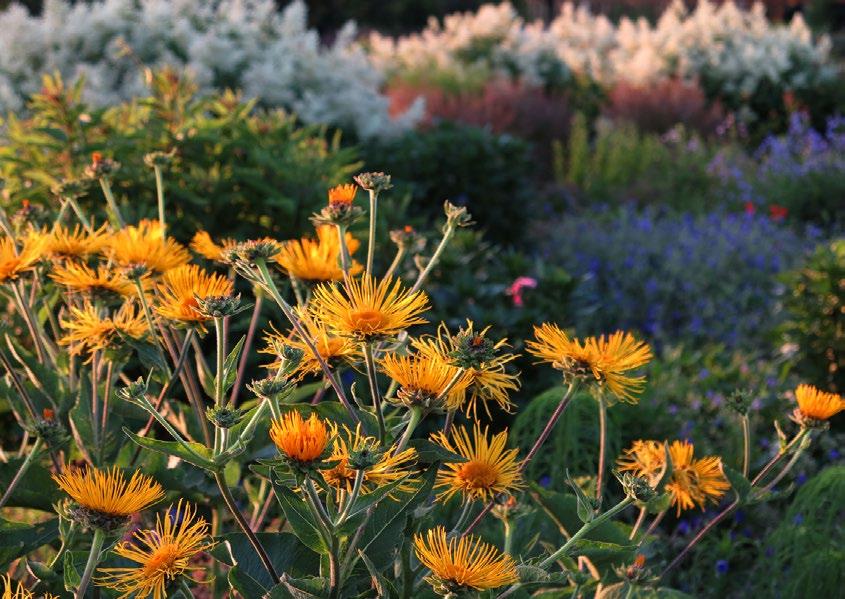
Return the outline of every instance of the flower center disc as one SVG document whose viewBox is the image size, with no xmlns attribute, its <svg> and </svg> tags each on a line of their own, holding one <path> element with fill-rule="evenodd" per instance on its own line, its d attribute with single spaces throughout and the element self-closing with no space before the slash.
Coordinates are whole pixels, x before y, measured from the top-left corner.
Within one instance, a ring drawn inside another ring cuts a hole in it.
<svg viewBox="0 0 845 599">
<path fill-rule="evenodd" d="M 497 472 L 486 463 L 471 461 L 463 464 L 458 473 L 460 478 L 465 481 L 468 487 L 473 489 L 488 488 L 492 486 L 497 480 Z"/>
<path fill-rule="evenodd" d="M 143 567 L 145 574 L 150 575 L 159 572 L 169 572 L 173 570 L 176 561 L 179 555 L 179 547 L 173 544 L 165 544 L 153 553 Z"/>
<path fill-rule="evenodd" d="M 384 318 L 381 312 L 376 310 L 360 310 L 352 314 L 351 320 L 355 328 L 365 333 L 377 331 L 381 328 L 384 322 Z"/>
</svg>

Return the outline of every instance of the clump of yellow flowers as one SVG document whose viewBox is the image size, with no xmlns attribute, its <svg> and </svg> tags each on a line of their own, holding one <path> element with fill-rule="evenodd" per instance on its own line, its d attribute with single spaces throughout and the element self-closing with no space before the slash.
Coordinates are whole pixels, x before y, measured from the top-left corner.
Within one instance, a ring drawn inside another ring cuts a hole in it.
<svg viewBox="0 0 845 599">
<path fill-rule="evenodd" d="M 845 408 L 842 397 L 803 384 L 796 389 L 793 418 L 798 430 L 752 479 L 747 458 L 737 472 L 716 455 L 697 455 L 689 440 L 638 440 L 608 467 L 607 411 L 619 402 L 636 405 L 647 383 L 643 369 L 653 359 L 649 344 L 624 330 L 577 339 L 557 323 L 538 323 L 524 349 L 538 364 L 560 372 L 561 394 L 538 437 L 517 448 L 499 416 L 519 410 L 520 375 L 513 366 L 521 356 L 486 323 L 465 322 L 458 328 L 430 322 L 426 281 L 457 230 L 472 224 L 468 209 L 445 202 L 442 237 L 426 258 L 418 254 L 411 269 L 409 252 L 423 253 L 422 237 L 408 227 L 390 234 L 397 248 L 388 268 L 378 270 L 377 213 L 392 180 L 385 173 L 364 173 L 327 191 L 327 204 L 311 217 L 315 228 L 298 240 L 215 238 L 199 230 L 187 245 L 168 234 L 163 178 L 171 153 L 148 157 L 156 175 L 158 219 L 127 223 L 109 177 L 121 166 L 97 152 L 84 175 L 103 189 L 105 221 L 85 214 L 71 193 L 57 195 L 61 209 L 50 227 L 1 214 L 0 277 L 10 321 L 0 352 L 7 400 L 24 434 L 15 473 L 3 490 L 0 507 L 19 505 L 29 472 L 51 470 L 55 512 L 36 544 L 22 535 L 3 584 L 5 599 L 71 594 L 80 599 L 99 588 L 119 597 L 189 597 L 202 584 L 216 597 L 232 591 L 247 597 L 410 597 L 427 591 L 446 597 L 503 597 L 537 588 L 598 586 L 617 575 L 598 570 L 588 556 L 593 529 L 635 505 L 641 512 L 628 530 L 631 545 L 601 546 L 636 573 L 625 584 L 639 584 L 646 561 L 636 552 L 667 512 L 723 507 L 707 526 L 667 567 L 674 568 L 705 533 L 739 505 L 765 498 L 831 417 Z M 573 507 L 581 524 L 553 542 L 516 544 L 514 536 L 539 489 L 525 472 L 578 394 L 596 400 L 597 469 L 571 482 Z M 369 218 L 368 236 L 361 238 L 356 223 Z M 170 504 L 151 521 L 147 509 Z M 620 481 L 615 489 L 606 483 L 610 472 Z M 649 514 L 655 515 L 647 530 L 640 529 Z"/>
</svg>

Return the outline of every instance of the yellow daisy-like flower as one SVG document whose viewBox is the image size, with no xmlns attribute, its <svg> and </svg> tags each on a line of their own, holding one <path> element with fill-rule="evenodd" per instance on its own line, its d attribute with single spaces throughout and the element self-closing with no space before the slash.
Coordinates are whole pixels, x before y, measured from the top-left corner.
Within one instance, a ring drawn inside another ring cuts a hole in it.
<svg viewBox="0 0 845 599">
<path fill-rule="evenodd" d="M 125 267 L 144 266 L 153 274 L 160 274 L 177 267 L 186 264 L 190 261 L 190 254 L 185 247 L 169 237 L 163 240 L 163 230 L 161 224 L 156 220 L 143 220 L 136 226 L 128 226 L 113 234 L 105 251 L 107 256 L 121 266 Z"/>
<path fill-rule="evenodd" d="M 304 238 L 287 242 L 283 244 L 279 253 L 273 258 L 280 268 L 292 277 L 302 280 L 315 282 L 320 281 L 335 281 L 344 279 L 344 273 L 340 263 L 341 248 L 336 227 L 331 225 L 321 225 L 316 228 L 317 234 L 317 239 Z M 346 232 L 345 237 L 346 245 L 350 254 L 355 253 L 361 243 L 350 234 Z M 362 271 L 363 265 L 353 260 L 350 269 L 350 274 L 356 275 Z"/>
<path fill-rule="evenodd" d="M 188 571 L 203 569 L 190 566 L 190 560 L 214 545 L 207 540 L 209 533 L 209 525 L 202 517 L 196 518 L 196 508 L 180 500 L 175 509 L 171 507 L 163 518 L 157 514 L 155 529 L 135 531 L 133 542 L 121 542 L 113 549 L 116 554 L 138 564 L 131 567 L 99 568 L 95 584 L 122 593 L 121 598 L 134 595 L 137 599 L 164 599 L 168 596 L 166 588 L 169 583 Z"/>
<path fill-rule="evenodd" d="M 221 240 L 220 244 L 214 242 L 210 235 L 205 231 L 200 230 L 194 236 L 190 244 L 191 249 L 205 258 L 217 262 L 225 262 L 224 253 L 234 248 L 238 243 L 235 239 L 225 238 Z"/>
<path fill-rule="evenodd" d="M 331 439 L 330 430 L 326 423 L 313 412 L 307 421 L 301 415 L 298 411 L 290 411 L 271 422 L 270 436 L 281 453 L 291 460 L 304 464 L 320 459 L 324 453 Z"/>
<path fill-rule="evenodd" d="M 19 582 L 16 583 L 7 575 L 0 577 L 3 584 L 3 591 L 0 599 L 59 599 L 59 597 L 48 593 L 42 593 L 37 596 L 27 589 Z"/>
<path fill-rule="evenodd" d="M 802 421 L 810 420 L 819 421 L 826 421 L 845 409 L 845 399 L 841 396 L 837 394 L 822 391 L 812 385 L 802 384 L 796 388 L 795 393 L 798 406 L 796 409 L 796 417 L 800 417 Z"/>
<path fill-rule="evenodd" d="M 384 279 L 379 282 L 365 273 L 360 279 L 349 279 L 344 285 L 332 284 L 324 284 L 317 287 L 310 304 L 310 310 L 313 316 L 335 334 L 352 337 L 360 341 L 369 341 L 374 339 L 393 336 L 413 325 L 427 322 L 419 316 L 430 308 L 427 297 L 424 292 L 404 289 L 400 280 Z"/>
<path fill-rule="evenodd" d="M 304 308 L 295 308 L 297 316 L 313 342 L 322 359 L 333 368 L 345 360 L 352 361 L 360 354 L 360 347 L 350 338 L 333 335 L 321 324 L 313 319 Z M 303 354 L 301 360 L 288 376 L 301 381 L 305 376 L 321 374 L 322 370 L 320 363 L 300 336 L 294 332 L 289 336 L 273 329 L 265 334 L 266 347 L 259 352 L 270 354 L 278 358 L 267 367 L 277 370 L 281 365 L 279 358 L 281 348 L 288 346 L 301 350 Z"/>
<path fill-rule="evenodd" d="M 72 498 L 79 505 L 93 512 L 109 516 L 126 517 L 143 510 L 162 499 L 165 495 L 161 485 L 150 477 L 136 470 L 128 481 L 122 470 L 115 466 L 108 470 L 101 470 L 93 467 L 83 468 L 68 467 L 62 474 L 54 474 L 53 478 L 60 488 Z"/>
<path fill-rule="evenodd" d="M 68 260 L 75 260 L 84 259 L 95 254 L 102 252 L 109 242 L 110 234 L 107 229 L 107 225 L 103 224 L 99 229 L 89 232 L 77 224 L 72 231 L 68 227 L 58 224 L 50 232 L 45 234 L 45 250 L 53 259 Z"/>
<path fill-rule="evenodd" d="M 123 338 L 127 337 L 138 340 L 146 336 L 148 330 L 148 326 L 144 318 L 131 303 L 125 303 L 118 311 L 110 316 L 101 314 L 95 306 L 86 303 L 82 308 L 70 307 L 70 320 L 62 320 L 60 324 L 67 334 L 59 340 L 61 344 L 68 345 L 72 354 L 77 355 L 83 353 L 92 354 L 97 351 L 119 349 Z"/>
<path fill-rule="evenodd" d="M 703 510 L 707 502 L 717 504 L 730 486 L 722 471 L 720 458 L 713 455 L 694 460 L 694 446 L 686 441 L 675 441 L 668 447 L 672 468 L 671 476 L 664 489 L 672 495 L 672 505 L 676 507 L 678 516 L 683 511 L 698 507 Z M 662 444 L 656 441 L 638 441 L 617 460 L 620 471 L 630 471 L 639 476 L 652 480 L 662 470 L 665 458 L 665 454 Z"/>
<path fill-rule="evenodd" d="M 340 427 L 331 423 L 331 433 L 335 441 L 328 461 L 337 462 L 336 466 L 321 471 L 325 482 L 339 491 L 351 492 L 356 478 L 356 470 L 350 466 L 350 454 L 361 456 L 365 453 L 376 455 L 380 454 L 379 443 L 377 438 L 362 434 L 360 423 L 353 432 L 347 426 Z M 409 467 L 416 461 L 417 453 L 414 448 L 407 448 L 397 453 L 394 445 L 379 456 L 375 464 L 367 465 L 364 476 L 364 484 L 361 488 L 361 493 L 368 493 L 373 489 L 393 482 L 409 475 Z M 398 486 L 399 491 L 408 491 L 414 488 L 413 484 L 406 482 Z"/>
<path fill-rule="evenodd" d="M 412 342 L 413 347 L 421 354 L 439 358 L 448 362 L 459 352 L 472 351 L 473 345 L 488 344 L 493 356 L 489 359 L 480 361 L 475 367 L 466 368 L 468 383 L 466 388 L 468 399 L 463 399 L 461 405 L 470 418 L 475 419 L 477 414 L 477 403 L 482 403 L 488 417 L 491 416 L 489 403 L 494 402 L 503 410 L 510 413 L 514 405 L 510 400 L 510 392 L 518 390 L 520 386 L 518 374 L 511 374 L 506 371 L 506 364 L 517 358 L 518 354 L 506 353 L 498 353 L 508 346 L 507 339 L 502 339 L 494 343 L 487 340 L 485 336 L 490 326 L 476 333 L 472 321 L 467 320 L 467 327 L 454 336 L 450 335 L 445 323 L 441 323 L 436 337 L 424 337 Z"/>
<path fill-rule="evenodd" d="M 553 367 L 576 376 L 586 376 L 590 374 L 602 387 L 606 387 L 614 396 L 621 400 L 636 404 L 638 394 L 642 392 L 645 385 L 645 377 L 634 377 L 624 374 L 648 363 L 652 357 L 651 350 L 647 344 L 634 338 L 631 334 L 618 331 L 609 336 L 589 337 L 582 342 L 577 339 L 572 339 L 555 324 L 545 323 L 539 327 L 534 327 L 536 340 L 531 340 L 526 343 L 529 352 L 544 361 L 551 363 Z"/>
<path fill-rule="evenodd" d="M 482 541 L 481 538 L 470 535 L 448 539 L 444 527 L 439 526 L 414 536 L 414 545 L 417 557 L 422 564 L 432 571 L 432 575 L 427 579 L 435 589 L 456 593 L 465 592 L 470 590 L 481 591 L 493 589 L 519 581 L 515 562 L 510 556 L 500 553 L 496 547 Z"/>
<path fill-rule="evenodd" d="M 469 379 L 466 373 L 462 374 L 458 368 L 449 364 L 438 357 L 418 353 L 410 355 L 387 354 L 380 362 L 382 370 L 400 386 L 395 397 L 407 406 L 420 406 L 426 408 L 453 410 L 459 408 L 464 399 Z M 445 397 L 441 397 L 448 388 Z M 454 382 L 455 377 L 460 377 Z"/>
<path fill-rule="evenodd" d="M 438 500 L 447 501 L 460 492 L 465 502 L 478 500 L 486 502 L 504 491 L 510 493 L 522 487 L 523 483 L 517 449 L 507 449 L 507 430 L 488 438 L 488 427 L 482 431 L 478 422 L 474 426 L 472 440 L 466 428 L 459 426 L 454 427 L 451 441 L 441 431 L 432 435 L 432 440 L 449 451 L 465 457 L 467 461 L 458 463 L 444 463 L 437 476 L 435 489 L 443 489 L 438 496 Z"/>
<path fill-rule="evenodd" d="M 13 239 L 6 237 L 0 238 L 0 284 L 9 282 L 18 279 L 21 274 L 33 270 L 44 255 L 45 251 L 45 240 L 42 236 L 28 235 L 23 239 L 22 246 L 19 250 Z"/>
<path fill-rule="evenodd" d="M 190 264 L 174 268 L 165 272 L 158 287 L 160 297 L 154 310 L 165 318 L 186 325 L 194 325 L 202 328 L 202 323 L 212 319 L 198 311 L 198 300 L 204 300 L 211 297 L 219 297 L 228 296 L 232 293 L 233 285 L 231 281 L 224 276 L 213 273 L 208 273 L 196 265 Z"/>
<path fill-rule="evenodd" d="M 55 282 L 74 292 L 91 294 L 95 296 L 106 295 L 117 295 L 127 297 L 136 294 L 136 286 L 125 277 L 123 273 L 115 271 L 104 265 L 99 265 L 95 271 L 84 263 L 78 262 L 68 262 L 63 265 L 57 266 L 50 275 Z"/>
<path fill-rule="evenodd" d="M 328 194 L 329 205 L 350 205 L 354 201 L 358 187 L 354 184 L 341 184 L 329 189 Z"/>
<path fill-rule="evenodd" d="M 652 481 L 662 471 L 665 461 L 665 452 L 663 444 L 654 440 L 637 440 L 616 460 L 620 471 L 631 471 L 637 476 Z"/>
</svg>

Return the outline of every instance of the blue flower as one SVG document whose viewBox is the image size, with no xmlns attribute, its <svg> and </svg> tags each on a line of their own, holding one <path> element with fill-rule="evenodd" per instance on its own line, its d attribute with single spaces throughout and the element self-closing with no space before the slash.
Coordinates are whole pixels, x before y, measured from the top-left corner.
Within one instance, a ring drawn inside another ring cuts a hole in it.
<svg viewBox="0 0 845 599">
<path fill-rule="evenodd" d="M 729 570 L 729 561 L 721 559 L 716 562 L 715 568 L 718 575 L 725 575 Z"/>
</svg>

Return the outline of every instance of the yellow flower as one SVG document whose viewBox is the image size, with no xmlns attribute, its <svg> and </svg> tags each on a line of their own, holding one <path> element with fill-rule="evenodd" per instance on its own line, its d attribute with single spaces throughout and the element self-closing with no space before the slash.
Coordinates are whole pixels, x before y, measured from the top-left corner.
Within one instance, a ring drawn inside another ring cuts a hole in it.
<svg viewBox="0 0 845 599">
<path fill-rule="evenodd" d="M 328 329 L 339 335 L 353 337 L 361 341 L 368 341 L 378 338 L 393 336 L 413 325 L 427 322 L 419 316 L 429 308 L 427 296 L 423 292 L 404 289 L 400 280 L 383 279 L 380 283 L 366 273 L 359 279 L 350 279 L 342 286 L 335 284 L 323 284 L 316 288 L 310 306 L 311 313 L 317 319 L 323 322 Z"/>
<path fill-rule="evenodd" d="M 841 411 L 845 410 L 845 400 L 838 394 L 825 392 L 806 384 L 801 384 L 796 388 L 795 393 L 798 406 L 796 410 L 796 416 L 800 416 L 804 419 L 819 421 L 826 421 Z"/>
<path fill-rule="evenodd" d="M 352 184 L 341 184 L 329 189 L 328 193 L 329 205 L 350 205 L 354 200 L 358 189 L 356 185 Z"/>
<path fill-rule="evenodd" d="M 327 447 L 331 438 L 326 422 L 319 418 L 313 412 L 308 420 L 304 419 L 298 411 L 290 411 L 271 422 L 270 436 L 277 447 L 286 457 L 293 461 L 305 464 L 320 459 Z"/>
<path fill-rule="evenodd" d="M 53 478 L 61 489 L 66 493 L 79 505 L 93 512 L 109 516 L 126 517 L 143 510 L 164 497 L 164 492 L 161 486 L 150 477 L 136 470 L 127 482 L 122 470 L 115 466 L 108 470 L 101 470 L 93 467 L 83 468 L 68 467 L 63 473 L 53 475 Z"/>
<path fill-rule="evenodd" d="M 61 344 L 70 346 L 70 353 L 76 355 L 84 353 L 92 354 L 100 350 L 112 350 L 120 347 L 122 339 L 126 337 L 138 340 L 142 338 L 147 334 L 148 326 L 143 316 L 139 314 L 133 304 L 125 303 L 117 312 L 110 316 L 100 314 L 97 308 L 90 304 L 86 304 L 82 308 L 70 307 L 70 320 L 62 320 L 60 324 L 68 333 L 60 340 Z"/>
<path fill-rule="evenodd" d="M 23 587 L 22 583 L 18 582 L 16 585 L 8 575 L 0 577 L 3 584 L 3 591 L 0 599 L 59 599 L 58 597 L 49 593 L 41 593 L 37 596 Z"/>
<path fill-rule="evenodd" d="M 631 334 L 618 331 L 609 336 L 589 337 L 582 342 L 577 339 L 572 339 L 555 324 L 545 323 L 539 327 L 534 327 L 536 341 L 530 341 L 526 343 L 529 352 L 544 361 L 551 363 L 554 367 L 572 375 L 583 376 L 591 374 L 601 387 L 605 387 L 620 400 L 636 403 L 638 394 L 642 392 L 645 385 L 645 377 L 631 377 L 625 373 L 648 363 L 652 357 L 651 350 L 647 344 L 634 338 Z"/>
<path fill-rule="evenodd" d="M 339 262 L 341 251 L 337 230 L 335 226 L 329 225 L 321 225 L 316 228 L 317 234 L 317 239 L 304 238 L 285 242 L 282 246 L 280 251 L 274 258 L 280 268 L 294 278 L 307 281 L 320 281 L 341 280 L 345 277 Z M 349 253 L 353 254 L 361 244 L 347 232 L 345 238 Z M 360 263 L 353 261 L 349 273 L 356 276 L 363 268 Z"/>
<path fill-rule="evenodd" d="M 382 370 L 400 386 L 395 397 L 407 406 L 420 406 L 425 408 L 454 410 L 459 408 L 464 398 L 469 379 L 465 374 L 461 375 L 460 370 L 439 358 L 417 353 L 410 355 L 387 354 L 380 362 Z M 451 384 L 451 388 L 444 397 L 441 397 Z M 453 383 L 456 376 L 460 377 Z"/>
<path fill-rule="evenodd" d="M 321 471 L 325 482 L 339 491 L 351 492 L 356 476 L 356 470 L 350 467 L 350 454 L 358 454 L 365 452 L 378 455 L 379 443 L 375 437 L 363 435 L 360 423 L 353 433 L 347 426 L 339 427 L 332 423 L 331 428 L 332 437 L 335 439 L 331 454 L 326 461 L 337 462 L 336 466 Z M 415 462 L 417 454 L 415 449 L 407 448 L 397 454 L 395 445 L 379 456 L 377 462 L 365 468 L 364 483 L 361 489 L 361 493 L 368 493 L 373 489 L 393 482 L 409 475 L 408 468 Z M 402 492 L 415 488 L 409 483 L 402 483 L 398 487 Z"/>
<path fill-rule="evenodd" d="M 490 327 L 474 333 L 474 324 L 468 320 L 466 329 L 462 329 L 458 335 L 450 335 L 445 324 L 441 323 L 436 337 L 424 337 L 412 342 L 413 347 L 421 354 L 439 358 L 448 362 L 458 353 L 471 352 L 473 345 L 488 345 L 492 358 L 478 361 L 475 366 L 466 368 L 468 400 L 462 398 L 461 405 L 470 418 L 475 419 L 477 414 L 477 404 L 481 401 L 488 417 L 491 417 L 489 403 L 494 402 L 503 410 L 510 413 L 514 405 L 509 398 L 510 392 L 519 389 L 519 375 L 506 372 L 506 364 L 517 358 L 518 354 L 498 353 L 508 346 L 506 338 L 493 343 L 487 340 L 485 336 Z"/>
<path fill-rule="evenodd" d="M 211 297 L 219 297 L 228 296 L 232 293 L 233 285 L 231 281 L 224 276 L 202 270 L 199 266 L 193 264 L 180 266 L 165 272 L 158 287 L 160 297 L 155 308 L 156 312 L 167 319 L 188 325 L 201 325 L 211 319 L 198 311 L 198 300 L 204 300 Z"/>
<path fill-rule="evenodd" d="M 171 238 L 162 239 L 163 231 L 159 222 L 152 220 L 143 220 L 136 226 L 128 226 L 114 233 L 105 251 L 107 256 L 121 266 L 125 267 L 144 266 L 153 274 L 160 274 L 177 267 L 186 264 L 190 261 L 190 254 L 186 248 Z"/>
<path fill-rule="evenodd" d="M 97 296 L 112 294 L 122 296 L 134 295 L 136 291 L 135 285 L 125 277 L 123 273 L 114 271 L 103 265 L 99 265 L 96 272 L 84 263 L 76 262 L 68 262 L 63 265 L 57 266 L 50 275 L 55 282 L 75 292 L 91 294 Z"/>
<path fill-rule="evenodd" d="M 722 471 L 720 458 L 713 455 L 694 460 L 694 446 L 686 441 L 675 441 L 668 447 L 672 470 L 671 476 L 664 489 L 672 495 L 672 505 L 676 507 L 678 515 L 683 511 L 691 509 L 697 506 L 703 510 L 707 502 L 716 504 L 730 487 Z M 649 479 L 654 483 L 655 476 L 662 470 L 665 458 L 663 444 L 656 441 L 637 441 L 617 461 L 620 470 L 632 472 L 638 476 Z"/>
<path fill-rule="evenodd" d="M 45 244 L 45 238 L 34 235 L 27 235 L 22 242 L 22 247 L 18 249 L 13 239 L 6 237 L 0 238 L 0 283 L 6 283 L 17 279 L 22 273 L 32 271 L 44 254 Z"/>
<path fill-rule="evenodd" d="M 620 471 L 632 471 L 636 476 L 657 482 L 653 480 L 661 471 L 665 462 L 665 452 L 663 443 L 653 440 L 636 440 L 629 449 L 625 450 L 623 455 L 616 460 Z"/>
<path fill-rule="evenodd" d="M 121 541 L 114 549 L 114 553 L 138 565 L 130 567 L 101 568 L 97 572 L 102 575 L 94 579 L 97 585 L 123 593 L 122 597 L 128 597 L 133 594 L 138 599 L 165 599 L 168 595 L 165 587 L 187 571 L 202 569 L 188 565 L 191 559 L 214 545 L 207 540 L 210 525 L 201 517 L 196 518 L 196 509 L 180 500 L 175 509 L 170 508 L 163 518 L 157 514 L 155 530 L 136 530 L 132 542 Z"/>
<path fill-rule="evenodd" d="M 225 262 L 224 256 L 224 252 L 232 249 L 239 244 L 236 240 L 229 238 L 222 239 L 220 244 L 214 242 L 207 232 L 200 230 L 194 236 L 190 244 L 190 248 L 197 253 L 209 260 L 220 262 Z"/>
<path fill-rule="evenodd" d="M 488 427 L 482 432 L 479 424 L 475 423 L 472 440 L 466 428 L 459 426 L 454 427 L 451 441 L 441 431 L 432 435 L 432 440 L 449 451 L 465 457 L 467 461 L 458 463 L 444 463 L 438 474 L 435 488 L 443 488 L 437 499 L 446 502 L 459 492 L 465 501 L 480 500 L 485 502 L 504 492 L 510 493 L 522 487 L 523 483 L 517 449 L 507 449 L 507 430 L 488 438 Z"/>
<path fill-rule="evenodd" d="M 440 526 L 414 536 L 414 546 L 419 561 L 433 572 L 427 580 L 437 589 L 448 592 L 457 593 L 473 590 L 478 591 L 493 589 L 519 581 L 516 566 L 511 556 L 500 553 L 497 548 L 471 535 L 447 539 L 445 527 Z"/>
<path fill-rule="evenodd" d="M 323 360 L 333 367 L 345 360 L 353 360 L 359 353 L 359 348 L 355 342 L 348 337 L 341 337 L 333 335 L 321 324 L 313 319 L 305 309 L 296 308 L 296 312 L 300 322 L 306 330 Z M 275 361 L 268 365 L 268 368 L 277 369 L 281 366 L 279 358 L 281 348 L 288 346 L 301 350 L 303 354 L 301 359 L 295 368 L 288 375 L 298 381 L 308 375 L 322 374 L 322 368 L 320 363 L 299 335 L 294 332 L 289 336 L 273 329 L 265 334 L 266 347 L 259 351 L 278 357 Z"/>
<path fill-rule="evenodd" d="M 45 234 L 45 250 L 52 258 L 68 260 L 77 259 L 84 259 L 92 255 L 102 252 L 109 242 L 109 234 L 106 223 L 90 233 L 77 224 L 72 231 L 60 224 L 54 227 L 50 232 Z"/>
</svg>

